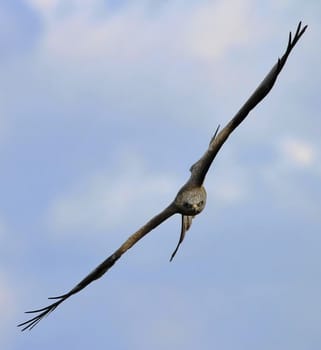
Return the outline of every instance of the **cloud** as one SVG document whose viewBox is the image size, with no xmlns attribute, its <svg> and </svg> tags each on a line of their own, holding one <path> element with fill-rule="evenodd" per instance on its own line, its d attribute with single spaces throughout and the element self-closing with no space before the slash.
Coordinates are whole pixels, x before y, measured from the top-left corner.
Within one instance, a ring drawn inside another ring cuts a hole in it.
<svg viewBox="0 0 321 350">
<path fill-rule="evenodd" d="M 73 188 L 66 193 L 60 195 L 54 199 L 48 214 L 48 219 L 51 227 L 57 232 L 86 232 L 92 232 L 92 230 L 102 230 L 111 228 L 118 225 L 122 222 L 130 223 L 130 219 L 136 216 L 153 214 L 152 210 L 157 207 L 157 202 L 162 210 L 164 204 L 169 204 L 165 201 L 171 200 L 178 186 L 176 178 L 168 174 L 150 174 L 146 169 L 144 165 L 139 158 L 132 154 L 128 155 L 123 158 L 118 167 L 112 173 L 106 170 L 92 175 L 87 178 L 82 180 Z"/>
<path fill-rule="evenodd" d="M 253 21 L 250 10 L 251 6 L 251 1 L 226 1 L 222 2 L 208 2 L 192 10 L 186 20 L 185 35 L 186 40 L 185 43 L 189 53 L 196 57 L 206 60 L 213 60 L 223 55 L 231 49 L 246 42 L 251 31 L 251 25 Z"/>
<path fill-rule="evenodd" d="M 246 166 L 242 165 L 237 155 L 232 152 L 227 152 L 224 156 L 228 159 L 224 162 L 224 167 L 218 167 L 214 173 L 210 172 L 207 181 L 207 186 L 208 198 L 212 198 L 215 199 L 215 207 L 221 207 L 221 209 L 225 209 L 228 207 L 238 203 L 242 203 L 248 199 L 252 195 L 254 190 L 251 184 L 254 175 L 252 174 L 251 170 Z"/>
<path fill-rule="evenodd" d="M 275 156 L 271 162 L 263 165 L 261 173 L 270 189 L 270 194 L 274 200 L 274 205 L 301 218 L 305 218 L 310 221 L 320 222 L 320 185 L 321 169 L 319 165 L 317 149 L 312 142 L 295 137 L 283 136 L 278 143 L 276 141 Z"/>
<path fill-rule="evenodd" d="M 27 0 L 31 7 L 38 11 L 42 16 L 45 16 L 53 12 L 57 7 L 57 6 L 60 2 L 60 0 Z"/>
<path fill-rule="evenodd" d="M 302 167 L 304 168 L 313 166 L 315 162 L 316 158 L 316 151 L 312 144 L 309 143 L 309 142 L 298 139 L 292 138 L 286 138 L 281 141 L 280 150 L 281 155 L 288 161 L 292 164 L 298 167 Z"/>
<path fill-rule="evenodd" d="M 225 179 L 221 179 L 211 191 L 214 199 L 215 197 L 221 204 L 223 203 L 227 205 L 230 204 L 237 202 L 242 202 L 246 197 L 247 188 L 245 188 L 245 186 L 240 183 L 237 184 L 232 182 Z"/>
<path fill-rule="evenodd" d="M 35 9 L 44 20 L 46 29 L 42 43 L 42 47 L 50 57 L 62 58 L 66 60 L 72 60 L 74 63 L 99 59 L 101 63 L 105 60 L 125 61 L 129 62 L 146 58 L 146 53 L 165 56 L 167 50 L 173 53 L 178 52 L 201 59 L 212 60 L 223 55 L 232 48 L 246 41 L 251 30 L 251 1 L 204 2 L 197 5 L 191 3 L 187 4 L 179 1 L 164 4 L 158 8 L 157 15 L 151 4 L 135 2 L 128 2 L 122 6 L 122 11 L 112 11 L 108 4 L 103 5 L 101 1 L 69 1 L 67 6 L 65 1 L 53 0 L 40 1 L 36 0 L 29 0 L 30 5 Z M 91 63 L 97 64 L 96 60 Z"/>
</svg>

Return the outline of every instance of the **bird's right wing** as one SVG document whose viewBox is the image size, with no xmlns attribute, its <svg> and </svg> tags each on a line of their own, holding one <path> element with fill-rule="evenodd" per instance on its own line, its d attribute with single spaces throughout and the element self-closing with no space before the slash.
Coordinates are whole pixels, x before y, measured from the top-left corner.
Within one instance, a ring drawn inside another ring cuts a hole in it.
<svg viewBox="0 0 321 350">
<path fill-rule="evenodd" d="M 301 27 L 301 23 L 300 21 L 293 39 L 290 31 L 287 49 L 283 55 L 272 68 L 265 78 L 237 113 L 232 119 L 217 135 L 215 134 L 210 143 L 208 149 L 204 154 L 191 168 L 191 176 L 188 182 L 190 185 L 201 186 L 210 167 L 216 155 L 229 136 L 247 116 L 251 110 L 261 102 L 271 90 L 278 76 L 285 64 L 289 55 L 305 31 L 308 26 Z"/>
<path fill-rule="evenodd" d="M 98 279 L 104 275 L 115 263 L 122 255 L 148 233 L 177 212 L 176 208 L 174 204 L 170 204 L 168 207 L 149 221 L 136 232 L 129 237 L 115 252 L 106 259 L 73 288 L 68 293 L 55 297 L 51 297 L 48 299 L 56 299 L 55 302 L 43 308 L 25 312 L 28 313 L 36 313 L 39 315 L 17 325 L 24 328 L 20 329 L 23 331 L 27 329 L 31 330 L 35 326 L 45 317 L 53 311 L 63 302 L 71 296 L 79 292 L 86 287 L 92 282 Z"/>
</svg>

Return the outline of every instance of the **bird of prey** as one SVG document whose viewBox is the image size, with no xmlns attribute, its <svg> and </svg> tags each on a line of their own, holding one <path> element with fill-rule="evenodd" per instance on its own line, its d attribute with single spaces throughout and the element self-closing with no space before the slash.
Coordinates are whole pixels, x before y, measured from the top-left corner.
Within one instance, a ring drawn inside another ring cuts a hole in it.
<svg viewBox="0 0 321 350">
<path fill-rule="evenodd" d="M 92 282 L 103 276 L 125 252 L 151 231 L 175 214 L 180 214 L 182 218 L 180 238 L 176 248 L 173 253 L 170 260 L 172 260 L 184 238 L 187 230 L 190 228 L 193 217 L 201 213 L 205 206 L 206 202 L 206 192 L 203 184 L 207 173 L 215 157 L 224 143 L 230 135 L 240 124 L 254 107 L 263 100 L 266 95 L 270 92 L 278 76 L 285 64 L 289 55 L 305 31 L 307 26 L 302 27 L 300 22 L 293 38 L 290 31 L 286 50 L 282 57 L 278 59 L 275 64 L 267 75 L 241 108 L 225 127 L 218 133 L 219 127 L 217 129 L 209 144 L 208 148 L 202 156 L 190 169 L 191 174 L 188 180 L 181 188 L 174 199 L 165 209 L 155 216 L 133 234 L 112 254 L 99 265 L 74 287 L 68 292 L 62 295 L 48 298 L 56 300 L 48 306 L 25 313 L 37 313 L 34 317 L 18 325 L 22 331 L 28 329 L 30 330 L 36 325 L 46 316 L 57 308 L 60 304 L 73 295 L 79 292 L 86 287 Z"/>
</svg>

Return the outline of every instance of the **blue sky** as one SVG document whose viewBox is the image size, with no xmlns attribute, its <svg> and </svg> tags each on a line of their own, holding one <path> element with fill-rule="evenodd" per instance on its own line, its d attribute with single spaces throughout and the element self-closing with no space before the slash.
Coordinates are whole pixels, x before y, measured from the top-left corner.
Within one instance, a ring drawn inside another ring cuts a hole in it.
<svg viewBox="0 0 321 350">
<path fill-rule="evenodd" d="M 321 343 L 321 220 L 320 205 L 321 191 L 320 118 L 321 4 L 317 1 L 257 1 L 249 0 L 217 1 L 190 1 L 4 0 L 0 2 L 0 161 L 1 167 L 0 200 L 0 347 L 7 350 L 64 348 L 161 349 L 292 349 L 320 349 Z M 155 230 L 124 256 L 108 274 L 62 305 L 31 332 L 20 334 L 15 325 L 25 319 L 23 311 L 47 305 L 46 297 L 65 293 L 124 241 L 133 232 L 170 202 L 189 175 L 188 169 L 202 154 L 218 124 L 225 125 L 286 49 L 288 30 L 295 30 L 299 19 L 310 27 L 295 49 L 271 94 L 251 114 L 222 148 L 206 179 L 208 202 L 203 214 L 198 216 L 173 262 L 168 262 L 179 236 L 180 217 L 174 217 Z"/>
</svg>

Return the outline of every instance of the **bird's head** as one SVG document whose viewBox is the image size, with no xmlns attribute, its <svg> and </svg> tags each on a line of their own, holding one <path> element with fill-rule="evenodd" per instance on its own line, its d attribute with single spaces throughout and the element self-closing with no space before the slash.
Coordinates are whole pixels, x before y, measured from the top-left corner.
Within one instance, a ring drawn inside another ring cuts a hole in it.
<svg viewBox="0 0 321 350">
<path fill-rule="evenodd" d="M 176 197 L 174 202 L 176 206 L 179 213 L 184 215 L 193 216 L 198 214 L 204 209 L 206 202 L 206 192 L 203 186 L 199 187 L 193 187 L 189 188 L 184 186 L 178 193 Z"/>
</svg>

